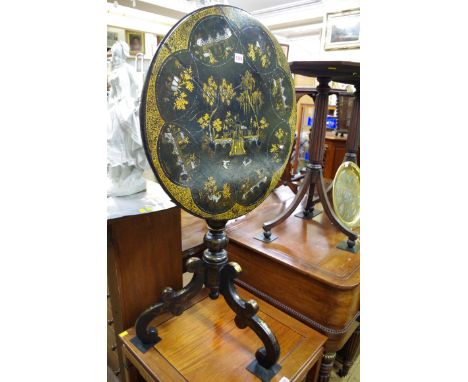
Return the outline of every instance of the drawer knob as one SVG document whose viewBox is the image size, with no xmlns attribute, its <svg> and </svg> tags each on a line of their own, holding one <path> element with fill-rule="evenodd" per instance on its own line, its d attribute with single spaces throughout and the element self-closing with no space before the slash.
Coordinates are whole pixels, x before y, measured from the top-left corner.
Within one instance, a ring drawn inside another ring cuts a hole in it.
<svg viewBox="0 0 468 382">
<path fill-rule="evenodd" d="M 115 370 L 113 371 L 116 377 L 117 376 L 120 374 L 120 369 Z"/>
<path fill-rule="evenodd" d="M 111 319 L 107 321 L 108 325 L 110 326 L 115 322 L 113 321 L 115 320 Z"/>
<path fill-rule="evenodd" d="M 117 349 L 117 345 L 115 343 L 111 348 L 112 351 L 115 351 Z"/>
</svg>

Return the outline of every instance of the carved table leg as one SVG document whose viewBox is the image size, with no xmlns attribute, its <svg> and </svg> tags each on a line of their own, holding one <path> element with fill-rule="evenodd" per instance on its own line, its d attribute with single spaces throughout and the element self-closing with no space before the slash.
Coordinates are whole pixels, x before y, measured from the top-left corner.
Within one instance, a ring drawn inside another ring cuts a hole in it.
<svg viewBox="0 0 468 382">
<path fill-rule="evenodd" d="M 157 316 L 165 312 L 170 312 L 175 315 L 179 315 L 183 313 L 188 301 L 198 293 L 204 285 L 210 290 L 210 297 L 215 300 L 221 292 L 226 302 L 236 315 L 234 320 L 237 327 L 241 329 L 248 327 L 252 329 L 262 342 L 264 346 L 257 350 L 255 354 L 255 360 L 246 368 L 264 382 L 270 381 L 272 377 L 276 375 L 281 368 L 278 362 L 280 351 L 280 346 L 274 334 L 265 322 L 257 316 L 259 308 L 255 300 L 246 301 L 239 296 L 234 284 L 234 280 L 241 272 L 240 266 L 236 263 L 228 263 L 228 255 L 226 250 L 228 239 L 225 232 L 226 220 L 207 220 L 209 230 L 205 236 L 204 241 L 207 247 L 201 259 L 193 257 L 187 260 L 186 267 L 188 271 L 194 273 L 191 282 L 184 288 L 176 292 L 170 287 L 164 289 L 161 301 L 147 309 L 138 317 L 135 326 L 137 336 L 130 341 L 143 353 L 160 340 L 157 334 L 157 329 L 149 326 L 152 320 Z"/>
<path fill-rule="evenodd" d="M 334 363 L 336 355 L 336 352 L 329 352 L 324 354 L 322 361 L 321 368 L 320 367 L 318 382 L 328 382 L 330 378 L 331 373 Z"/>
<path fill-rule="evenodd" d="M 321 213 L 322 213 L 322 211 L 315 209 L 315 204 L 317 204 L 317 198 L 314 198 L 315 183 L 310 183 L 309 190 L 307 194 L 306 204 L 305 207 L 303 211 L 299 213 L 294 215 L 295 216 L 304 219 L 308 220 L 313 218 Z"/>
<path fill-rule="evenodd" d="M 343 357 L 343 364 L 342 368 L 339 373 L 340 376 L 343 377 L 347 375 L 354 361 L 360 346 L 360 325 L 354 332 L 344 346 L 340 353 Z"/>
<path fill-rule="evenodd" d="M 186 303 L 202 289 L 205 276 L 204 275 L 203 261 L 196 257 L 187 259 L 186 265 L 187 271 L 193 273 L 193 277 L 187 286 L 178 291 L 174 291 L 172 288 L 168 287 L 163 290 L 161 300 L 144 311 L 138 318 L 135 324 L 136 335 L 138 340 L 145 345 L 152 345 L 160 341 L 157 333 L 157 329 L 153 327 L 148 327 L 152 320 L 157 316 L 165 312 L 170 312 L 175 315 L 182 315 Z M 146 348 L 137 342 L 135 345 L 143 351 Z"/>
<path fill-rule="evenodd" d="M 243 329 L 247 327 L 251 328 L 263 343 L 264 347 L 257 350 L 255 354 L 256 360 L 248 366 L 248 370 L 252 372 L 264 381 L 270 380 L 281 368 L 277 363 L 280 353 L 280 346 L 274 334 L 265 322 L 257 316 L 259 308 L 255 300 L 246 301 L 239 296 L 234 284 L 234 279 L 238 277 L 241 272 L 241 268 L 237 263 L 231 262 L 224 266 L 221 272 L 221 286 L 220 291 L 229 306 L 236 314 L 235 323 L 238 328 Z"/>
<path fill-rule="evenodd" d="M 216 298 L 218 292 L 222 294 L 226 302 L 236 315 L 234 320 L 237 327 L 241 329 L 248 327 L 253 330 L 263 343 L 264 347 L 257 350 L 255 354 L 256 359 L 246 368 L 257 376 L 263 381 L 269 381 L 281 368 L 277 363 L 280 353 L 280 349 L 279 344 L 274 334 L 265 322 L 257 316 L 259 308 L 255 300 L 246 301 L 239 296 L 234 283 L 234 279 L 238 277 L 242 271 L 240 266 L 236 263 L 227 263 L 228 257 L 227 252 L 225 249 L 228 243 L 228 239 L 225 233 L 226 221 L 208 221 L 209 231 L 205 237 L 205 241 L 207 248 L 203 255 L 203 261 L 205 265 L 206 272 L 205 277 L 205 284 L 213 293 L 212 298 Z"/>
<path fill-rule="evenodd" d="M 294 211 L 300 203 L 309 189 L 310 185 L 311 173 L 309 169 L 307 169 L 305 176 L 294 199 L 291 203 L 275 220 L 267 222 L 263 224 L 263 232 L 254 237 L 257 239 L 266 242 L 271 242 L 277 237 L 272 237 L 271 229 L 276 226 L 280 224 L 290 216 Z"/>
</svg>

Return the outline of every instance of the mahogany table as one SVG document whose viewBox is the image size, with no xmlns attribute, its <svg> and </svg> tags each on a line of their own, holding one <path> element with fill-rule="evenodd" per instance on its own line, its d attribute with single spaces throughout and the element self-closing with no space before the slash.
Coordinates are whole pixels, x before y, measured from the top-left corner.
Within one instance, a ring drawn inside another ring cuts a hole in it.
<svg viewBox="0 0 468 382">
<path fill-rule="evenodd" d="M 319 201 L 322 205 L 323 209 L 330 221 L 342 232 L 348 236 L 347 241 L 338 243 L 341 249 L 354 252 L 358 250 L 356 243 L 358 235 L 341 222 L 336 216 L 328 199 L 326 186 L 324 181 L 322 165 L 325 147 L 326 119 L 328 114 L 328 100 L 331 90 L 329 82 L 334 81 L 353 85 L 357 88 L 347 143 L 347 152 L 344 159 L 357 163 L 357 152 L 359 145 L 359 115 L 360 103 L 359 98 L 360 64 L 354 62 L 332 61 L 298 61 L 290 63 L 291 72 L 302 75 L 316 77 L 319 83 L 316 90 L 313 126 L 310 133 L 309 157 L 311 161 L 307 164 L 305 176 L 297 192 L 296 196 L 288 208 L 278 215 L 263 223 L 263 233 L 257 234 L 257 239 L 269 243 L 276 239 L 278 232 L 274 235 L 271 230 L 285 221 L 296 209 L 307 194 L 305 206 L 295 216 L 305 219 L 312 219 L 320 213 L 314 207 Z M 318 200 L 314 198 L 314 191 L 316 187 L 319 195 Z"/>
<path fill-rule="evenodd" d="M 191 302 L 195 303 L 180 317 L 159 317 L 153 323 L 166 339 L 143 353 L 130 341 L 135 335 L 134 327 L 121 334 L 125 357 L 138 371 L 145 381 L 177 382 L 188 381 L 192 382 L 223 381 L 255 382 L 260 380 L 245 368 L 251 362 L 252 354 L 261 343 L 259 339 L 245 331 L 237 328 L 234 322 L 234 313 L 222 299 L 210 300 L 206 289 Z M 326 337 L 264 301 L 257 299 L 261 308 L 259 315 L 276 333 L 282 350 L 279 362 L 281 369 L 271 381 L 312 382 L 317 381 L 323 349 Z M 246 291 L 239 288 L 240 295 L 247 299 L 255 297 Z"/>
</svg>

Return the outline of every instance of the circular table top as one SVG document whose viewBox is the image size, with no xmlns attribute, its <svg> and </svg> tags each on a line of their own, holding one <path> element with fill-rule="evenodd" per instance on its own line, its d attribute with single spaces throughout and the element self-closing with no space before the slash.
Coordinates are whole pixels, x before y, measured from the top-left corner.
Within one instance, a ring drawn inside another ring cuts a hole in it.
<svg viewBox="0 0 468 382">
<path fill-rule="evenodd" d="M 161 185 L 178 205 L 197 216 L 209 219 L 226 220 L 242 216 L 260 204 L 276 186 L 290 157 L 296 125 L 296 108 L 293 82 L 287 61 L 281 48 L 269 31 L 253 17 L 239 8 L 218 5 L 200 9 L 181 19 L 165 37 L 154 56 L 145 82 L 140 110 L 142 137 L 149 161 Z"/>
</svg>

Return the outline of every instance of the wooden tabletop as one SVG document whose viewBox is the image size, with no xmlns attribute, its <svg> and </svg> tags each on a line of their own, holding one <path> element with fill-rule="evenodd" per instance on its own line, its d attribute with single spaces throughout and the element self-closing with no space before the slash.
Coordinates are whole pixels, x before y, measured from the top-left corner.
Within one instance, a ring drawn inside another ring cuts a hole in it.
<svg viewBox="0 0 468 382">
<path fill-rule="evenodd" d="M 292 73 L 313 77 L 330 77 L 332 81 L 348 84 L 358 85 L 360 81 L 360 63 L 344 61 L 295 61 L 290 63 L 290 69 Z"/>
<path fill-rule="evenodd" d="M 127 334 L 121 337 L 127 357 L 148 382 L 155 380 L 176 382 L 181 381 L 199 382 L 212 381 L 259 381 L 246 368 L 254 358 L 255 351 L 263 344 L 250 329 L 238 329 L 234 322 L 234 315 L 222 297 L 212 300 L 206 297 L 205 290 L 199 301 L 188 309 L 180 316 L 170 318 L 158 325 L 158 333 L 163 340 L 143 354 L 130 341 L 135 335 L 134 328 L 128 329 Z M 326 337 L 242 289 L 238 288 L 240 295 L 246 299 L 256 298 L 260 308 L 259 316 L 269 325 L 279 341 L 281 352 L 279 363 L 282 367 L 280 371 L 271 381 L 278 381 L 285 376 L 291 381 L 302 381 L 310 369 L 319 365 Z"/>
<path fill-rule="evenodd" d="M 271 243 L 265 243 L 254 238 L 255 234 L 262 232 L 262 224 L 274 218 L 292 202 L 294 195 L 289 188 L 283 186 L 276 189 L 263 204 L 243 219 L 239 219 L 228 226 L 227 232 L 230 241 L 244 246 L 262 255 L 266 256 L 309 276 L 336 288 L 343 289 L 351 289 L 360 284 L 360 255 L 337 249 L 335 245 L 348 238 L 332 225 L 324 212 L 311 220 L 300 219 L 292 215 L 283 223 L 272 229 L 273 233 L 280 237 Z M 299 205 L 295 213 L 302 211 L 303 207 Z M 323 210 L 319 203 L 316 208 Z"/>
</svg>

